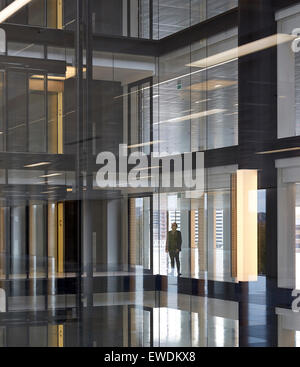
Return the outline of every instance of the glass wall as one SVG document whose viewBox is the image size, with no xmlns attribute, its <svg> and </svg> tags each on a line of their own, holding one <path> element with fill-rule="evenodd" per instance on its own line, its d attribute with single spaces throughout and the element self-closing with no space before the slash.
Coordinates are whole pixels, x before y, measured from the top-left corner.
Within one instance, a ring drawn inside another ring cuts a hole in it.
<svg viewBox="0 0 300 367">
<path fill-rule="evenodd" d="M 25 24 L 27 25 L 61 29 L 63 25 L 63 0 L 31 0 L 28 5 L 24 6 L 17 12 L 7 20 L 7 22 L 21 25 Z M 0 9 L 3 9 L 15 1 L 13 0 L 1 0 L 0 5 Z"/>
<path fill-rule="evenodd" d="M 159 151 L 171 154 L 220 148 L 238 144 L 238 69 L 236 60 L 221 64 L 213 60 L 218 54 L 237 47 L 237 38 L 236 29 L 232 31 L 201 41 L 186 48 L 159 57 L 159 70 L 158 83 L 154 87 L 154 93 L 157 98 L 155 102 L 154 110 L 158 114 L 157 119 L 154 123 L 154 140 L 160 142 Z"/>
<path fill-rule="evenodd" d="M 184 276 L 235 282 L 232 272 L 230 239 L 231 231 L 231 175 L 237 171 L 237 166 L 216 167 L 205 170 L 204 194 L 193 197 L 184 190 L 146 187 L 135 189 L 122 184 L 108 189 L 99 187 L 96 180 L 97 169 L 96 158 L 100 152 L 109 152 L 120 158 L 120 144 L 128 145 L 128 154 L 136 152 L 173 159 L 174 155 L 234 146 L 238 144 L 238 67 L 235 58 L 223 64 L 209 62 L 210 58 L 237 46 L 237 29 L 232 30 L 201 40 L 186 47 L 157 57 L 123 53 L 92 50 L 92 65 L 86 65 L 87 59 L 83 58 L 83 95 L 84 127 L 83 138 L 78 140 L 75 53 L 74 49 L 50 45 L 9 42 L 6 56 L 19 60 L 18 68 L 4 63 L 0 92 L 3 97 L 1 147 L 2 151 L 20 156 L 12 157 L 3 173 L 3 181 L 7 186 L 2 207 L 3 222 L 1 272 L 4 277 L 59 278 L 76 275 L 78 256 L 75 231 L 78 218 L 78 194 L 88 202 L 83 205 L 83 227 L 90 228 L 91 251 L 83 250 L 83 270 L 86 274 L 91 263 L 94 276 L 106 271 L 130 271 L 139 269 L 148 273 L 166 275 L 170 269 L 170 260 L 165 251 L 166 236 L 175 221 L 182 234 L 181 271 Z M 153 2 L 153 6 L 160 6 L 158 24 L 163 24 L 165 9 L 171 9 L 173 22 L 178 23 L 174 31 L 184 28 L 201 20 L 218 14 L 236 5 L 234 2 L 210 3 L 205 8 L 204 3 L 191 2 L 183 13 L 181 3 Z M 23 18 L 14 18 L 14 23 L 56 27 L 60 28 L 61 6 L 67 6 L 67 2 L 33 1 L 16 15 Z M 81 142 L 86 149 L 81 162 L 82 177 L 79 190 L 75 167 Z M 105 27 L 106 23 L 97 17 L 102 13 L 92 8 L 93 31 L 105 34 L 105 29 L 98 30 L 97 26 Z M 133 36 L 150 37 L 150 24 L 142 23 L 142 36 L 137 34 Z M 145 1 L 138 9 L 147 19 L 151 12 Z M 147 182 L 152 176 L 145 166 L 139 178 Z M 188 17 L 188 23 L 177 20 L 177 15 Z M 170 33 L 170 27 L 160 31 L 163 37 Z M 72 20 L 68 18 L 68 29 L 72 31 Z M 116 4 L 106 4 L 115 10 Z M 198 9 L 198 19 L 192 9 Z M 105 5 L 93 2 L 94 7 Z M 137 9 L 132 3 L 130 8 L 123 9 Z M 26 65 L 24 58 L 31 61 Z M 160 161 L 155 169 L 160 168 Z"/>
<path fill-rule="evenodd" d="M 91 22 L 94 33 L 119 36 L 134 37 L 149 39 L 161 39 L 198 23 L 207 19 L 212 18 L 238 6 L 236 0 L 189 0 L 184 2 L 177 0 L 155 0 L 151 1 L 139 0 L 114 0 L 110 1 L 100 0 L 92 0 L 91 5 L 92 17 Z M 76 9 L 75 2 L 71 0 L 31 0 L 28 4 L 7 20 L 7 22 L 20 25 L 24 24 L 34 26 L 62 29 L 74 30 L 76 15 Z M 1 0 L 0 5 L 0 9 L 5 8 L 15 0 Z"/>
<path fill-rule="evenodd" d="M 235 346 L 239 345 L 239 318 L 252 322 L 251 308 L 247 302 L 274 302 L 265 292 L 271 283 L 288 290 L 300 286 L 300 204 L 299 143 L 291 138 L 293 157 L 284 139 L 268 141 L 266 126 L 275 128 L 277 120 L 263 121 L 268 114 L 253 112 L 274 110 L 274 97 L 278 102 L 278 138 L 298 137 L 298 53 L 291 48 L 294 37 L 278 45 L 278 64 L 271 68 L 278 76 L 278 97 L 275 77 L 261 81 L 265 54 L 271 50 L 269 46 L 245 54 L 237 52 L 245 34 L 242 25 L 232 24 L 222 32 L 205 22 L 208 31 L 195 42 L 188 39 L 177 47 L 175 37 L 165 50 L 162 46 L 169 40 L 161 40 L 238 7 L 238 0 L 152 0 L 91 0 L 90 19 L 86 19 L 86 1 L 81 2 L 85 12 L 76 15 L 75 0 L 33 0 L 5 22 L 8 49 L 0 55 L 0 288 L 6 291 L 6 297 L 0 299 L 0 311 L 46 311 L 55 322 L 16 330 L 1 324 L 0 344 L 33 345 L 76 345 L 75 327 L 81 310 L 86 309 L 94 323 L 90 328 L 95 338 L 87 342 L 96 346 L 113 343 L 119 346 Z M 300 7 L 281 10 L 277 15 L 278 33 L 290 36 L 299 19 Z M 218 296 L 219 288 L 224 297 L 247 300 L 241 304 L 191 296 L 181 297 L 181 292 Z M 262 96 L 261 84 L 275 87 L 263 106 L 248 98 L 250 93 Z M 115 335 L 105 340 L 103 325 L 109 326 Z M 177 247 L 172 255 L 168 246 L 171 235 Z M 67 322 L 54 319 L 60 311 L 66 315 Z M 76 34 L 76 22 L 81 19 L 82 34 Z M 2 9 L 13 1 L 0 1 Z M 175 222 L 180 234 L 171 232 Z M 283 334 L 290 328 L 280 325 Z M 269 309 L 261 313 L 267 320 Z M 297 333 L 291 337 L 298 343 Z"/>
<path fill-rule="evenodd" d="M 102 0 L 93 1 L 93 25 L 95 33 L 110 34 L 150 39 L 161 39 L 199 23 L 203 21 L 224 13 L 229 10 L 237 7 L 237 0 L 215 0 L 211 1 L 203 0 L 190 0 L 186 1 L 174 0 L 155 0 L 151 1 L 139 0 L 116 0 L 109 2 Z"/>
<path fill-rule="evenodd" d="M 298 40 L 296 39 L 300 16 L 300 9 L 299 5 L 279 11 L 276 16 L 277 18 L 277 34 L 290 35 L 290 40 L 279 45 L 278 48 L 278 138 L 283 138 L 297 136 L 300 134 L 299 116 L 299 89 L 298 85 L 299 81 L 299 61 L 300 55 L 298 51 Z"/>
</svg>

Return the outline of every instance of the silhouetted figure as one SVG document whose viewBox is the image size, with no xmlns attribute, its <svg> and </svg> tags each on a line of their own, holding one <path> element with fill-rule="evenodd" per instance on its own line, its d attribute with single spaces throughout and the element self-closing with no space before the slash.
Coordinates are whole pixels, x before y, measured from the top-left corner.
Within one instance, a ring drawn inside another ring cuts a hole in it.
<svg viewBox="0 0 300 367">
<path fill-rule="evenodd" d="M 182 239 L 181 232 L 177 230 L 177 223 L 173 223 L 172 226 L 172 230 L 168 232 L 167 236 L 166 247 L 166 252 L 169 253 L 170 258 L 171 262 L 172 273 L 174 276 L 175 261 L 173 260 L 176 260 L 177 271 L 179 276 L 181 275 L 180 270 L 180 262 L 179 255 L 181 251 Z"/>
</svg>

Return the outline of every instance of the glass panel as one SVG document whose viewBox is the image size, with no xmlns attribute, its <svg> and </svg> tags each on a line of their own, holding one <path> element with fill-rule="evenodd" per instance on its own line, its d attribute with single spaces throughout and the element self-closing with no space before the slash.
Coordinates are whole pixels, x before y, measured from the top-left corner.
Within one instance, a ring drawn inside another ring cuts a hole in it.
<svg viewBox="0 0 300 367">
<path fill-rule="evenodd" d="M 7 55 L 10 56 L 26 57 L 33 58 L 44 58 L 44 45 L 29 44 L 17 42 L 7 42 Z"/>
<path fill-rule="evenodd" d="M 144 310 L 142 307 L 129 307 L 130 332 L 129 347 L 151 347 L 151 311 Z"/>
<path fill-rule="evenodd" d="M 299 116 L 300 107 L 299 76 L 300 70 L 299 66 L 300 56 L 299 52 L 293 52 L 293 49 L 297 48 L 297 44 L 291 40 L 290 42 L 284 42 L 278 46 L 278 138 L 281 138 L 300 135 L 300 125 L 298 116 Z M 300 14 L 299 10 L 295 9 L 295 11 L 291 11 L 292 15 L 278 19 L 277 25 L 277 33 L 284 34 L 290 35 L 293 31 L 298 29 Z"/>
<path fill-rule="evenodd" d="M 151 148 L 151 104 L 152 102 L 150 97 L 151 93 L 150 84 L 149 82 L 145 83 L 141 83 L 140 85 L 129 88 L 130 98 L 130 135 L 130 145 L 129 147 L 131 152 L 138 151 L 142 152 L 146 154 L 150 154 Z"/>
<path fill-rule="evenodd" d="M 29 207 L 29 267 L 29 274 L 31 278 L 38 278 L 45 277 L 47 264 L 46 263 L 46 237 L 45 224 L 46 214 L 44 204 L 36 202 L 32 202 Z"/>
<path fill-rule="evenodd" d="M 5 75 L 3 71 L 1 72 L 0 73 L 0 151 L 3 151 L 4 149 L 5 125 Z"/>
<path fill-rule="evenodd" d="M 17 152 L 24 152 L 28 150 L 27 145 L 27 75 L 22 72 L 17 72 L 9 71 L 7 74 L 8 102 L 8 120 L 7 143 L 8 151 Z"/>
<path fill-rule="evenodd" d="M 28 114 L 29 122 L 28 120 L 29 128 L 29 152 L 46 152 L 46 119 L 45 112 L 46 114 L 45 100 L 46 96 L 45 89 L 45 76 L 41 75 L 38 79 L 29 76 L 29 109 Z"/>
<path fill-rule="evenodd" d="M 11 263 L 10 278 L 16 279 L 22 277 L 26 277 L 27 271 L 27 264 L 28 258 L 26 255 L 27 240 L 26 235 L 26 208 L 23 204 L 22 206 L 15 206 L 11 208 L 11 247 L 10 251 L 11 257 Z"/>
<path fill-rule="evenodd" d="M 130 265 L 136 267 L 141 266 L 145 269 L 150 269 L 150 253 L 151 249 L 150 244 L 150 198 L 140 198 L 138 199 L 130 199 Z"/>
<path fill-rule="evenodd" d="M 67 0 L 31 0 L 28 4 L 24 5 L 13 15 L 7 19 L 7 23 L 14 23 L 20 25 L 29 25 L 43 27 L 56 28 L 61 29 L 63 21 L 63 2 Z M 0 9 L 4 8 L 16 0 L 0 0 Z"/>
<path fill-rule="evenodd" d="M 28 5 L 28 24 L 36 26 L 45 26 L 45 7 L 44 9 L 45 4 L 45 0 L 32 0 Z"/>
</svg>

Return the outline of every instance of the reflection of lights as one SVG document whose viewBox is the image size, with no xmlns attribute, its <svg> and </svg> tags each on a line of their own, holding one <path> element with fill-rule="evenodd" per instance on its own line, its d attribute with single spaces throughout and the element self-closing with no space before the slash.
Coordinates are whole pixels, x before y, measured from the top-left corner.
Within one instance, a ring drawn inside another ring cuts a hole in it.
<svg viewBox="0 0 300 367">
<path fill-rule="evenodd" d="M 214 318 L 215 322 L 215 340 L 216 344 L 215 347 L 224 347 L 224 340 L 225 342 L 224 335 L 225 328 L 224 321 L 225 321 L 224 318 L 215 316 Z"/>
<path fill-rule="evenodd" d="M 208 116 L 220 113 L 227 111 L 223 109 L 211 109 L 213 110 L 204 111 L 197 113 L 184 116 L 167 120 L 155 123 L 154 124 L 154 125 L 159 124 L 177 122 L 181 122 L 194 119 Z"/>
<path fill-rule="evenodd" d="M 211 79 L 213 80 L 209 80 L 198 83 L 193 84 L 187 88 L 186 89 L 194 91 L 212 91 L 216 89 L 224 88 L 236 85 L 237 83 L 238 82 L 234 80 L 218 79 Z"/>
<path fill-rule="evenodd" d="M 76 68 L 73 66 L 67 66 L 65 76 L 57 76 L 47 75 L 48 80 L 52 80 L 63 81 L 72 78 L 76 76 Z M 44 75 L 32 75 L 31 78 L 34 79 L 44 79 Z M 83 68 L 83 72 L 85 72 L 87 68 Z"/>
<path fill-rule="evenodd" d="M 166 308 L 156 308 L 152 311 L 154 311 L 154 321 L 156 321 L 154 324 L 158 329 L 154 331 L 155 338 L 159 338 L 159 341 L 163 344 L 167 346 L 171 346 L 175 344 L 174 343 L 182 341 L 182 330 L 181 326 L 182 320 L 181 321 L 182 315 L 182 311 L 174 309 Z"/>
<path fill-rule="evenodd" d="M 276 150 L 261 152 L 255 153 L 259 155 L 270 154 L 285 152 L 294 151 L 300 150 L 300 147 L 296 147 L 292 148 L 285 148 Z"/>
<path fill-rule="evenodd" d="M 138 171 L 149 170 L 152 169 L 150 170 L 154 169 L 158 169 L 161 167 L 159 166 L 151 166 L 153 167 L 138 168 L 134 168 L 133 171 Z"/>
<path fill-rule="evenodd" d="M 135 145 L 128 146 L 128 148 L 134 148 L 146 146 L 157 144 L 165 142 L 163 141 L 151 141 L 153 142 L 148 142 L 139 144 L 135 144 Z"/>
<path fill-rule="evenodd" d="M 220 67 L 221 66 L 232 62 L 237 60 L 237 58 L 232 60 L 226 61 L 217 65 L 210 66 L 202 69 L 201 70 L 197 70 L 193 72 L 189 73 L 169 79 L 145 88 L 143 89 L 148 89 L 163 85 L 186 77 L 190 77 L 193 75 L 207 71 L 216 67 Z M 129 93 L 128 93 L 113 97 L 116 99 L 131 95 L 135 94 L 139 91 L 134 91 Z M 178 103 L 176 102 L 175 102 L 176 104 Z"/>
<path fill-rule="evenodd" d="M 29 168 L 41 166 L 52 164 L 49 162 L 38 162 L 40 163 L 36 163 L 23 166 L 26 168 Z"/>
<path fill-rule="evenodd" d="M 225 116 L 239 115 L 238 114 L 238 112 L 232 112 L 234 113 L 225 114 Z"/>
<path fill-rule="evenodd" d="M 64 174 L 62 173 L 51 173 L 53 174 L 49 174 L 40 176 L 40 178 L 44 178 L 51 177 L 60 176 Z"/>
<path fill-rule="evenodd" d="M 154 177 L 152 176 L 143 176 L 139 177 L 139 180 L 144 180 Z"/>
<path fill-rule="evenodd" d="M 193 103 L 198 104 L 206 102 L 211 101 L 211 99 L 206 99 L 202 100 L 196 101 Z"/>
<path fill-rule="evenodd" d="M 276 34 L 271 36 L 260 39 L 246 44 L 214 55 L 194 62 L 185 66 L 194 67 L 204 68 L 206 67 L 217 66 L 225 62 L 232 61 L 240 57 L 244 56 L 260 51 L 267 49 L 286 42 L 293 41 L 296 37 L 296 36 L 285 34 Z"/>
</svg>

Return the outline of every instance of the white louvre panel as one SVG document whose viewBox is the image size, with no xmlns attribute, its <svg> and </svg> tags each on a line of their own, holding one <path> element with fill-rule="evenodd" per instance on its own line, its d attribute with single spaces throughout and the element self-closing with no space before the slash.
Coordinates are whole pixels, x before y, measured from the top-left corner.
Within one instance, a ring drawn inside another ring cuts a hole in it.
<svg viewBox="0 0 300 367">
<path fill-rule="evenodd" d="M 5 291 L 4 289 L 0 289 L 0 312 L 6 312 L 6 298 Z"/>
<path fill-rule="evenodd" d="M 166 214 L 165 212 L 161 212 L 156 210 L 156 211 L 153 212 L 153 232 L 154 240 L 156 241 L 162 239 L 160 240 L 165 240 L 167 231 L 167 219 Z"/>
<path fill-rule="evenodd" d="M 223 246 L 223 210 L 218 210 L 217 208 L 216 213 L 216 247 L 218 248 L 222 248 Z"/>
<path fill-rule="evenodd" d="M 199 210 L 195 211 L 195 244 L 199 244 L 199 211 L 197 211 Z"/>
<path fill-rule="evenodd" d="M 276 161 L 276 168 L 278 168 L 282 169 L 282 182 L 285 183 L 289 183 L 300 182 L 300 158 L 298 157 L 293 157 L 295 158 L 281 159 Z"/>
<path fill-rule="evenodd" d="M 180 231 L 181 226 L 180 225 L 180 221 L 181 223 L 180 218 L 181 218 L 180 211 L 170 211 L 169 214 L 169 231 L 171 228 L 171 224 L 175 222 L 176 222 L 178 226 L 177 229 L 178 230 Z"/>
</svg>

